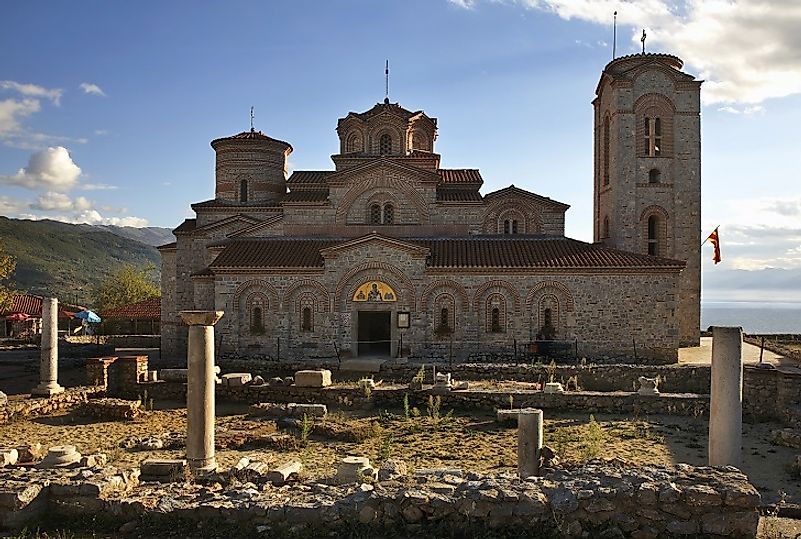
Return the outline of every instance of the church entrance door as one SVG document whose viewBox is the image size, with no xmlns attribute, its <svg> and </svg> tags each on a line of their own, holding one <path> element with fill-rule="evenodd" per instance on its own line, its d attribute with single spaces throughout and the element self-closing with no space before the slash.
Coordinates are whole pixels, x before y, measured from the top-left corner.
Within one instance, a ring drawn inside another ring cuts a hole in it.
<svg viewBox="0 0 801 539">
<path fill-rule="evenodd" d="M 391 312 L 387 311 L 358 311 L 358 341 L 357 356 L 382 356 L 386 357 L 391 355 Z"/>
</svg>

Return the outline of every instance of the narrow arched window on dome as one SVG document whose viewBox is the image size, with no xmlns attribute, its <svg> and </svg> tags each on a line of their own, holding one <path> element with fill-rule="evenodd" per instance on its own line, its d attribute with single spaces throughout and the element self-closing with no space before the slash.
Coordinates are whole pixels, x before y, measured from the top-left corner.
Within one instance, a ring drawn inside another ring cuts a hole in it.
<svg viewBox="0 0 801 539">
<path fill-rule="evenodd" d="M 508 235 L 511 231 L 511 221 L 507 219 L 508 220 L 504 220 L 503 229 L 503 233 Z"/>
<path fill-rule="evenodd" d="M 656 215 L 652 215 L 648 218 L 647 229 L 647 249 L 649 255 L 658 256 L 658 230 L 659 220 Z"/>
<path fill-rule="evenodd" d="M 381 135 L 379 141 L 379 149 L 380 155 L 390 155 L 392 152 L 392 139 L 389 134 L 385 133 L 385 134 Z"/>
<path fill-rule="evenodd" d="M 248 182 L 245 178 L 240 181 L 240 202 L 244 202 L 242 203 L 248 202 Z"/>
<path fill-rule="evenodd" d="M 512 219 L 512 228 L 511 233 L 514 234 L 518 234 L 518 222 L 515 218 L 513 221 Z"/>
<path fill-rule="evenodd" d="M 394 224 L 394 206 L 390 203 L 385 203 L 383 210 L 383 224 L 390 225 Z"/>
<path fill-rule="evenodd" d="M 660 183 L 661 179 L 661 173 L 658 169 L 654 168 L 649 171 L 649 178 L 648 176 L 649 183 L 654 184 Z"/>
<path fill-rule="evenodd" d="M 373 204 L 370 206 L 369 219 L 369 224 L 381 224 L 382 214 L 382 210 L 380 204 Z"/>
</svg>

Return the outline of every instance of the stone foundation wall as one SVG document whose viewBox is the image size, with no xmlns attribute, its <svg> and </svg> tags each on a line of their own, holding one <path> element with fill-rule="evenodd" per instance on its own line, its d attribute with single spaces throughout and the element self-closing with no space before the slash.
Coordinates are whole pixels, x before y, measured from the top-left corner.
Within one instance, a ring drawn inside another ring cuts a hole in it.
<svg viewBox="0 0 801 539">
<path fill-rule="evenodd" d="M 710 386 L 710 366 L 650 366 L 631 364 L 597 365 L 588 364 L 584 366 L 574 365 L 556 365 L 555 380 L 565 382 L 572 377 L 576 377 L 580 388 L 591 391 L 631 391 L 639 387 L 637 380 L 640 376 L 660 379 L 659 390 L 668 393 L 691 393 L 708 394 Z M 451 372 L 456 380 L 502 380 L 531 382 L 548 381 L 547 365 L 534 363 L 467 363 L 450 365 L 446 362 L 432 363 L 386 361 L 381 366 L 380 372 L 374 374 L 374 379 L 402 383 L 408 383 L 424 364 L 427 378 L 432 380 L 432 365 L 440 372 Z M 223 359 L 218 362 L 224 372 L 250 372 L 268 379 L 273 376 L 288 376 L 299 370 L 314 368 L 325 368 L 333 371 L 336 380 L 355 380 L 365 374 L 343 371 L 339 371 L 339 364 L 336 360 L 283 362 Z"/>
<path fill-rule="evenodd" d="M 91 335 L 89 336 L 70 336 L 66 338 L 66 341 L 73 344 L 99 344 L 104 345 L 106 344 L 121 348 L 160 348 L 161 335 Z"/>
<path fill-rule="evenodd" d="M 308 483 L 258 489 L 253 484 L 223 483 L 215 487 L 187 484 L 138 483 L 138 473 L 96 468 L 86 480 L 73 470 L 0 470 L 0 528 L 18 528 L 55 518 L 92 521 L 83 517 L 101 514 L 109 529 L 163 526 L 172 530 L 183 524 L 195 530 L 200 522 L 230 523 L 237 536 L 256 535 L 308 537 L 336 533 L 364 536 L 395 531 L 403 535 L 424 536 L 435 530 L 459 537 L 486 536 L 488 530 L 513 530 L 525 536 L 596 536 L 648 538 L 690 536 L 717 537 L 755 537 L 758 525 L 760 496 L 744 475 L 735 469 L 684 466 L 635 468 L 597 461 L 573 468 L 548 469 L 543 476 L 520 480 L 511 475 L 485 476 L 456 470 L 449 473 L 420 473 L 374 484 L 334 486 L 323 483 Z"/>
<path fill-rule="evenodd" d="M 32 398 L 16 401 L 10 401 L 6 406 L 0 405 L 0 425 L 19 420 L 33 418 L 72 408 L 85 402 L 90 398 L 105 394 L 105 387 L 93 386 L 95 387 L 84 387 L 70 388 L 63 392 L 50 397 Z"/>
<path fill-rule="evenodd" d="M 745 367 L 744 372 L 744 411 L 755 420 L 776 420 L 790 426 L 801 427 L 801 374 L 793 372 L 788 372 L 777 369 L 763 369 L 755 367 Z"/>
</svg>

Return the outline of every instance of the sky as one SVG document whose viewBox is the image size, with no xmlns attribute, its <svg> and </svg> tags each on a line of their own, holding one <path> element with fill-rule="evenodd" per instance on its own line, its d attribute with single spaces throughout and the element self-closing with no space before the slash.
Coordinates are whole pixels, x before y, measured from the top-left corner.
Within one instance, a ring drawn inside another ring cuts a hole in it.
<svg viewBox="0 0 801 539">
<path fill-rule="evenodd" d="M 705 81 L 702 88 L 702 235 L 720 226 L 724 262 L 712 268 L 710 247 L 704 251 L 704 300 L 752 299 L 801 302 L 801 255 L 801 185 L 799 181 L 797 124 L 801 123 L 801 6 L 796 0 L 625 0 L 430 0 L 154 1 L 52 1 L 11 2 L 2 8 L 4 25 L 0 38 L 0 215 L 104 224 L 175 227 L 192 214 L 189 204 L 214 197 L 214 154 L 208 142 L 249 128 L 250 106 L 255 107 L 255 128 L 292 144 L 290 170 L 333 169 L 329 156 L 337 152 L 336 120 L 350 111 L 365 111 L 384 98 L 384 61 L 390 59 L 390 100 L 438 118 L 439 133 L 435 148 L 445 168 L 480 168 L 486 192 L 512 184 L 569 204 L 566 232 L 570 237 L 592 242 L 592 99 L 601 72 L 612 56 L 612 12 L 618 11 L 617 56 L 639 52 L 642 29 L 647 30 L 647 51 L 672 53 L 685 59 L 685 70 Z M 749 291 L 739 290 L 737 275 L 749 275 Z"/>
</svg>

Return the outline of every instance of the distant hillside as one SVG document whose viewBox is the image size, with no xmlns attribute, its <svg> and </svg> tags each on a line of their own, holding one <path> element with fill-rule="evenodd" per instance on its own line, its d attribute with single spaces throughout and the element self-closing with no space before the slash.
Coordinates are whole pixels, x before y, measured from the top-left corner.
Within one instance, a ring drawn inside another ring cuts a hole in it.
<svg viewBox="0 0 801 539">
<path fill-rule="evenodd" d="M 153 246 L 158 246 L 173 242 L 175 238 L 170 228 L 154 227 L 144 227 L 140 228 L 128 226 L 102 225 L 84 225 L 106 230 L 114 234 L 131 239 Z"/>
<path fill-rule="evenodd" d="M 11 219 L 0 216 L 0 239 L 6 252 L 17 258 L 17 264 L 13 279 L 13 286 L 18 290 L 42 295 L 53 294 L 65 301 L 89 304 L 92 287 L 123 264 L 128 263 L 141 267 L 148 263 L 156 264 L 155 278 L 160 278 L 160 256 L 153 246 L 115 234 L 101 227 L 71 224 L 47 220 L 35 221 Z"/>
</svg>

